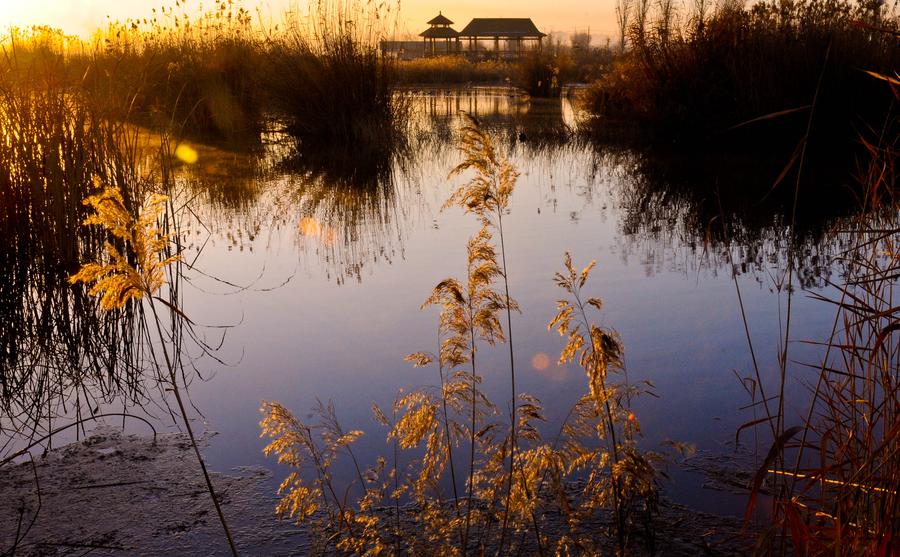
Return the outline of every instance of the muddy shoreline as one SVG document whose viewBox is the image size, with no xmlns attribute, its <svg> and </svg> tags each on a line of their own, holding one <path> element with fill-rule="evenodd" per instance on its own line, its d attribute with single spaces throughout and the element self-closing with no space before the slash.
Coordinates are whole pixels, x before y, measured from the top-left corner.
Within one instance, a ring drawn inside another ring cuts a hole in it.
<svg viewBox="0 0 900 557">
<path fill-rule="evenodd" d="M 50 451 L 43 457 L 0 468 L 0 555 L 175 555 L 198 556 L 228 554 L 228 549 L 186 435 L 166 433 L 155 438 L 129 435 L 108 428 L 99 430 L 85 440 Z M 226 473 L 216 472 L 211 477 L 242 555 L 306 555 L 312 549 L 304 529 L 277 519 L 273 510 L 277 498 L 271 492 L 270 471 L 249 466 Z M 743 530 L 738 519 L 697 512 L 663 499 L 655 526 L 655 555 L 744 555 L 752 549 L 753 538 Z M 638 555 L 652 553 L 637 548 Z M 602 528 L 602 518 L 595 526 Z"/>
</svg>

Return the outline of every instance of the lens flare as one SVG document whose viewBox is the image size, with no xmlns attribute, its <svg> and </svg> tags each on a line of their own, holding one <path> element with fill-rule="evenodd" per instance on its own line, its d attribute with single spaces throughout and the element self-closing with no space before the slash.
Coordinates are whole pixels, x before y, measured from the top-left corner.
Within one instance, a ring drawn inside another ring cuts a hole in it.
<svg viewBox="0 0 900 557">
<path fill-rule="evenodd" d="M 536 353 L 533 357 L 531 361 L 533 368 L 538 371 L 544 371 L 548 369 L 550 365 L 550 360 L 548 355 L 544 353 Z"/>
<path fill-rule="evenodd" d="M 186 164 L 195 164 L 198 160 L 199 156 L 197 151 L 191 147 L 185 144 L 180 144 L 175 151 L 175 157 Z"/>
<path fill-rule="evenodd" d="M 335 231 L 330 226 L 321 223 L 316 219 L 312 217 L 304 217 L 299 220 L 298 229 L 301 235 L 309 237 L 319 237 L 325 245 L 330 245 L 335 240 Z"/>
</svg>

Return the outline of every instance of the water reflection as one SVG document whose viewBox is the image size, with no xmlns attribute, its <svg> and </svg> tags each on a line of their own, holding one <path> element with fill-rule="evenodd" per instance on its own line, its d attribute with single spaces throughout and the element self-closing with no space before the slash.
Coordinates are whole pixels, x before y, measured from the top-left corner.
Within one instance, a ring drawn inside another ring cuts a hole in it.
<svg viewBox="0 0 900 557">
<path fill-rule="evenodd" d="M 794 239 L 788 239 L 785 216 L 792 186 L 784 184 L 773 192 L 768 189 L 782 168 L 777 157 L 762 163 L 758 156 L 713 156 L 648 152 L 596 142 L 579 132 L 577 100 L 573 94 L 558 100 L 533 99 L 510 88 L 478 88 L 467 90 L 434 90 L 409 93 L 412 116 L 405 144 L 363 153 L 322 152 L 306 149 L 284 134 L 269 133 L 262 154 L 198 149 L 198 162 L 186 172 L 186 184 L 202 195 L 203 226 L 214 230 L 237 250 L 251 249 L 262 228 L 291 227 L 302 250 L 339 282 L 349 277 L 362 281 L 365 268 L 403 256 L 405 238 L 439 212 L 447 187 L 444 177 L 457 161 L 454 139 L 460 112 L 472 114 L 495 135 L 525 172 L 562 164 L 586 176 L 571 191 L 586 203 L 614 204 L 617 210 L 621 257 L 639 261 L 650 272 L 701 267 L 714 270 L 725 268 L 732 259 L 739 273 L 779 264 L 790 242 L 799 247 L 803 286 L 821 285 L 831 271 L 831 256 L 843 248 L 826 234 L 829 224 L 845 210 L 847 197 L 834 187 L 805 206 Z"/>
<path fill-rule="evenodd" d="M 698 168 L 697 158 L 685 157 L 668 160 L 629 150 L 608 149 L 602 152 L 598 166 L 617 169 L 617 185 L 613 196 L 619 208 L 619 228 L 622 234 L 621 253 L 623 258 L 636 257 L 650 275 L 664 270 L 693 271 L 702 268 L 716 272 L 733 267 L 736 274 L 762 273 L 767 269 L 785 269 L 788 248 L 793 247 L 797 274 L 802 288 L 823 287 L 835 269 L 832 262 L 846 247 L 845 239 L 829 232 L 845 216 L 847 192 L 830 184 L 817 184 L 819 191 L 827 194 L 818 203 L 805 206 L 791 234 L 788 215 L 790 187 L 776 193 L 765 190 L 780 169 L 756 161 L 731 157 L 724 166 Z"/>
<path fill-rule="evenodd" d="M 762 165 L 758 159 L 717 160 L 701 156 L 687 157 L 598 144 L 578 132 L 578 105 L 569 97 L 554 101 L 530 99 L 509 89 L 411 92 L 412 117 L 405 145 L 365 153 L 311 152 L 276 130 L 263 136 L 258 151 L 194 145 L 175 170 L 179 205 L 190 209 L 182 230 L 189 262 L 231 284 L 246 284 L 234 278 L 250 265 L 262 269 L 272 260 L 297 262 L 311 273 L 300 292 L 268 294 L 286 307 L 304 295 L 324 299 L 322 311 L 288 323 L 277 318 L 255 323 L 256 335 L 277 337 L 277 329 L 292 330 L 292 340 L 271 347 L 270 354 L 290 351 L 289 342 L 303 341 L 327 351 L 329 324 L 312 326 L 346 299 L 328 289 L 335 284 L 375 282 L 370 291 L 362 284 L 356 304 L 376 304 L 382 297 L 400 301 L 412 313 L 438 277 L 430 272 L 452 254 L 462 253 L 471 222 L 441 215 L 440 209 L 450 190 L 445 175 L 459 160 L 454 141 L 460 111 L 471 113 L 495 134 L 523 173 L 510 230 L 520 234 L 512 249 L 521 249 L 517 262 L 533 271 L 524 278 L 524 303 L 542 299 L 533 292 L 550 285 L 545 260 L 556 263 L 560 252 L 547 253 L 550 237 L 590 254 L 609 246 L 624 268 L 632 265 L 650 277 L 667 273 L 748 274 L 768 283 L 768 273 L 784 268 L 788 245 L 796 248 L 801 287 L 819 287 L 836 271 L 831 259 L 845 247 L 828 230 L 841 219 L 842 199 L 823 195 L 805 212 L 794 237 L 789 237 L 783 191 L 767 192 L 779 165 Z M 144 348 L 138 337 L 142 316 L 135 308 L 103 316 L 81 290 L 70 288 L 64 279 L 101 246 L 101 239 L 80 224 L 84 213 L 77 198 L 47 209 L 57 220 L 41 222 L 29 210 L 14 215 L 9 208 L 22 206 L 0 187 L 0 207 L 5 211 L 0 248 L 0 262 L 8 272 L 0 287 L 0 382 L 4 417 L 45 418 L 50 396 L 72 395 L 56 399 L 85 409 L 118 395 L 140 399 L 138 369 Z M 405 335 L 411 318 L 394 307 L 378 307 L 379 322 L 390 338 L 360 339 L 359 352 L 376 375 L 400 365 L 394 354 L 380 354 L 381 347 Z M 525 357 L 537 378 L 561 386 L 579 378 L 556 364 L 552 345 L 535 346 Z M 240 422 L 253 426 L 257 401 L 272 394 L 238 390 L 254 408 Z M 398 277 L 386 267 L 405 259 L 412 244 L 418 261 Z M 570 227 L 581 219 L 593 225 L 605 219 L 604 226 Z M 247 303 L 264 306 L 268 299 L 261 297 Z M 208 306 L 226 306 L 218 299 Z"/>
</svg>

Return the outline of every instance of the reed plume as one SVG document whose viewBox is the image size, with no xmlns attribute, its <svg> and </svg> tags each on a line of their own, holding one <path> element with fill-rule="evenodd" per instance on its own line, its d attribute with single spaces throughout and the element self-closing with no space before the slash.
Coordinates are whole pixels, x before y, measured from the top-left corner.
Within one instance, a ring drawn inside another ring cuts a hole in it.
<svg viewBox="0 0 900 557">
<path fill-rule="evenodd" d="M 601 309 L 599 298 L 584 298 L 582 292 L 594 263 L 577 273 L 568 254 L 555 282 L 569 295 L 549 325 L 568 338 L 559 363 L 577 362 L 588 378 L 588 392 L 576 403 L 553 443 L 543 440 L 540 424 L 545 420 L 540 399 L 514 390 L 509 429 L 505 434 L 496 407 L 482 390 L 478 354 L 508 339 L 511 312 L 519 308 L 508 294 L 501 239 L 499 251 L 493 243 L 493 229 L 502 237 L 501 219 L 507 210 L 518 171 L 493 148 L 492 138 L 472 119 L 467 119 L 461 138 L 466 158 L 454 173 L 475 169 L 470 182 L 454 191 L 447 204 L 459 204 L 477 216 L 481 225 L 467 244 L 466 280 L 448 278 L 438 283 L 422 307 L 440 307 L 438 355 L 418 351 L 406 357 L 416 367 L 438 366 L 440 387 L 400 391 L 389 414 L 374 405 L 375 420 L 387 430 L 386 441 L 396 448 L 392 467 L 383 457 L 363 472 L 349 447 L 363 432 L 342 433 L 331 405 L 318 408 L 319 421 L 306 425 L 277 402 L 262 403 L 261 435 L 271 439 L 264 452 L 294 469 L 281 485 L 282 499 L 276 510 L 310 527 L 321 553 L 333 548 L 368 555 L 415 553 L 425 555 L 516 554 L 523 551 L 544 554 L 599 553 L 608 547 L 589 525 L 599 513 L 612 511 L 617 551 L 624 553 L 630 549 L 632 525 L 637 514 L 654 512 L 662 455 L 638 449 L 639 425 L 630 407 L 631 398 L 646 390 L 612 378 L 623 369 L 621 342 L 614 332 L 597 327 L 588 319 L 588 308 Z M 335 484 L 332 469 L 337 458 L 349 458 L 359 474 L 342 490 Z M 468 472 L 463 496 L 458 495 L 453 458 L 454 449 L 467 449 Z M 444 473 L 450 468 L 453 496 L 449 501 L 444 492 Z M 548 514 L 562 513 L 564 525 L 548 526 Z M 401 468 L 397 450 L 416 455 Z M 413 505 L 401 511 L 401 499 Z M 505 332 L 500 318 L 505 312 L 507 325 Z M 494 286 L 503 280 L 503 292 Z"/>
<path fill-rule="evenodd" d="M 108 240 L 106 244 L 106 261 L 85 263 L 77 273 L 70 277 L 70 283 L 92 284 L 90 293 L 100 297 L 101 308 L 108 311 L 120 308 L 131 301 L 147 300 L 162 350 L 166 374 L 162 377 L 175 396 L 185 428 L 189 437 L 232 554 L 237 556 L 237 550 L 214 489 L 188 416 L 178 379 L 179 355 L 177 346 L 168 346 L 154 300 L 158 300 L 171 310 L 173 322 L 187 318 L 174 304 L 157 297 L 156 293 L 167 283 L 165 271 L 181 259 L 179 254 L 165 256 L 169 246 L 169 237 L 158 228 L 158 220 L 167 209 L 167 197 L 159 194 L 150 194 L 136 218 L 126 209 L 121 192 L 116 187 L 106 187 L 102 193 L 87 198 L 84 203 L 96 211 L 85 219 L 84 224 L 100 226 L 125 245 L 120 251 Z M 161 365 L 153 354 L 153 366 L 160 372 Z"/>
</svg>

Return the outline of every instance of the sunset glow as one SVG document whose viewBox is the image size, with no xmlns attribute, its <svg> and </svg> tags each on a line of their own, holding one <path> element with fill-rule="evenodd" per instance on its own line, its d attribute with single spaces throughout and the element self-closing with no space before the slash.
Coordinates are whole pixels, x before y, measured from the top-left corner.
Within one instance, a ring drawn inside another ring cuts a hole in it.
<svg viewBox="0 0 900 557">
<path fill-rule="evenodd" d="M 459 27 L 474 17 L 531 17 L 542 31 L 567 33 L 589 30 L 596 38 L 614 35 L 614 10 L 612 0 L 604 0 L 588 4 L 577 0 L 561 0 L 551 5 L 533 0 L 520 1 L 502 0 L 487 5 L 471 1 L 455 2 L 452 6 L 439 0 L 413 0 L 402 3 L 397 33 L 416 35 L 425 27 L 424 23 L 440 11 L 452 19 Z M 59 28 L 68 33 L 86 37 L 109 20 L 152 17 L 154 8 L 174 6 L 174 1 L 156 0 L 135 0 L 124 2 L 113 0 L 74 0 L 63 2 L 56 0 L 37 0 L 27 1 L 15 0 L 0 6 L 0 26 L 5 28 L 11 26 L 24 27 L 41 24 Z M 296 9 L 304 11 L 309 3 L 292 0 L 245 0 L 234 4 L 242 5 L 265 22 L 279 22 L 286 11 Z M 194 0 L 181 2 L 188 13 L 199 10 L 201 5 L 208 9 L 213 2 L 202 3 Z"/>
</svg>

